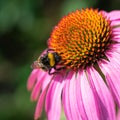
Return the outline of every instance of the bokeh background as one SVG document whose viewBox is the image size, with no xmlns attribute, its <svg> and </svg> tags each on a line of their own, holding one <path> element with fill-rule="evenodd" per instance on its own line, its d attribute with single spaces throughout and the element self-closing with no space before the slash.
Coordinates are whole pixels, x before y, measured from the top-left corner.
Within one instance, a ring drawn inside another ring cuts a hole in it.
<svg viewBox="0 0 120 120">
<path fill-rule="evenodd" d="M 34 111 L 36 103 L 30 101 L 30 92 L 27 91 L 26 86 L 27 80 L 29 75 L 31 71 L 30 67 L 32 62 L 36 59 L 43 49 L 44 50 L 47 46 L 47 40 L 49 37 L 51 32 L 54 27 L 58 22 L 61 17 L 74 10 L 89 7 L 98 8 L 99 10 L 104 9 L 102 10 L 110 11 L 116 9 L 120 9 L 120 0 L 65 0 L 0 0 L 0 120 L 33 120 Z M 41 120 L 45 120 L 45 114 L 43 113 Z"/>
</svg>

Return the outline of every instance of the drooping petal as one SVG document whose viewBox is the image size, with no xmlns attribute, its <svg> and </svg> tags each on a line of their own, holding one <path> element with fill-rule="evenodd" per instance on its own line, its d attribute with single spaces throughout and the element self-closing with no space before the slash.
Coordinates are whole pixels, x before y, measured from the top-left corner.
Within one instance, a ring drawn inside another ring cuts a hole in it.
<svg viewBox="0 0 120 120">
<path fill-rule="evenodd" d="M 78 72 L 77 75 L 77 77 L 75 81 L 76 83 L 75 82 L 76 88 L 76 94 L 77 104 L 78 110 L 82 119 L 83 120 L 88 120 L 88 117 L 85 110 L 82 96 L 81 90 L 81 86 L 84 86 L 81 84 L 82 80 L 85 80 L 83 77 L 83 73 L 82 72 Z M 84 82 L 85 81 L 83 81 L 83 82 Z M 87 86 L 86 85 L 86 87 L 87 87 Z M 86 94 L 85 93 L 85 95 L 86 95 Z"/>
<path fill-rule="evenodd" d="M 27 85 L 27 89 L 30 90 L 32 89 L 37 79 L 37 77 L 39 70 L 38 69 L 34 69 L 31 73 L 28 79 Z"/>
<path fill-rule="evenodd" d="M 31 99 L 32 101 L 36 101 L 38 98 L 41 88 L 41 81 L 40 81 L 36 83 L 32 91 L 31 95 Z"/>
<path fill-rule="evenodd" d="M 69 72 L 66 78 L 65 79 L 65 85 L 63 89 L 62 99 L 64 110 L 67 120 L 73 120 L 74 116 L 72 115 L 72 111 L 70 107 L 69 94 L 69 87 L 68 89 L 69 85 L 68 87 L 69 82 L 72 78 L 73 73 Z"/>
<path fill-rule="evenodd" d="M 47 114 L 48 120 L 60 120 L 61 110 L 61 97 L 62 91 L 64 84 L 63 76 L 59 74 L 60 75 L 56 75 L 55 78 L 53 78 L 49 87 L 46 97 L 45 107 Z"/>
<path fill-rule="evenodd" d="M 42 111 L 44 103 L 45 97 L 47 90 L 47 86 L 46 89 L 44 89 L 39 97 L 36 107 L 34 115 L 34 120 L 38 120 L 38 118 L 40 118 Z"/>
<path fill-rule="evenodd" d="M 115 109 L 114 102 L 109 90 L 105 84 L 105 83 L 102 78 L 96 70 L 92 67 L 88 69 L 87 68 L 88 78 L 90 82 L 91 88 L 93 90 L 94 94 L 96 100 L 97 110 L 99 117 L 100 120 L 115 120 Z"/>
<path fill-rule="evenodd" d="M 82 110 L 85 110 L 84 115 L 85 113 L 84 118 L 84 120 L 100 120 L 97 112 L 97 108 L 96 99 L 90 86 L 89 81 L 86 75 L 85 70 L 82 74 L 81 72 L 80 78 L 81 76 L 80 83 L 81 95 L 82 99 L 81 99 L 84 106 L 83 106 Z"/>
<path fill-rule="evenodd" d="M 41 74 L 43 73 L 39 74 L 38 75 L 38 82 L 36 84 L 35 89 L 34 87 L 32 94 L 33 94 L 32 98 L 33 97 L 32 99 L 34 99 L 38 97 L 38 95 L 39 97 L 39 99 L 38 100 L 35 111 L 34 118 L 36 120 L 41 116 L 42 111 L 45 99 L 45 97 L 49 84 L 51 80 L 51 76 L 47 73 Z M 41 94 L 40 93 L 40 89 L 41 90 Z M 39 93 L 40 95 L 41 96 L 39 96 Z"/>
<path fill-rule="evenodd" d="M 117 113 L 117 120 L 120 120 L 120 108 Z"/>
<path fill-rule="evenodd" d="M 107 56 L 110 61 L 110 62 L 108 61 L 102 62 L 101 61 L 100 66 L 105 75 L 107 83 L 114 98 L 118 105 L 120 106 L 120 62 L 119 64 L 120 58 L 120 54 L 116 52 L 112 53 L 112 51 L 110 56 L 110 52 Z"/>
<path fill-rule="evenodd" d="M 37 81 L 32 91 L 31 98 L 32 101 L 36 101 L 40 93 L 41 89 L 44 90 L 50 81 L 51 79 L 51 77 L 47 72 L 41 71 L 38 73 L 37 80 Z M 44 86 L 44 87 L 43 88 L 43 86 Z"/>
<path fill-rule="evenodd" d="M 50 82 L 51 81 L 53 76 L 48 74 L 48 72 L 45 76 L 45 78 L 42 83 L 42 90 L 44 90 Z"/>
<path fill-rule="evenodd" d="M 76 87 L 77 87 L 76 81 L 77 77 L 76 79 L 76 74 L 71 72 L 70 72 L 67 78 L 65 86 L 63 90 L 63 97 L 62 95 L 63 99 L 63 105 L 65 110 L 65 114 L 66 114 L 68 120 L 70 119 L 71 120 L 82 120 L 80 111 L 79 110 L 77 101 L 78 99 Z M 80 82 L 79 85 L 79 90 L 78 90 L 80 93 Z"/>
</svg>

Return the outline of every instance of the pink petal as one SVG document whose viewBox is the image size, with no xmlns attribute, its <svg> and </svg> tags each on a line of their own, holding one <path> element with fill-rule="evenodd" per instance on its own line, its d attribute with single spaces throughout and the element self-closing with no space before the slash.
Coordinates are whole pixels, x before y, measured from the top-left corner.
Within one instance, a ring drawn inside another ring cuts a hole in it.
<svg viewBox="0 0 120 120">
<path fill-rule="evenodd" d="M 106 17 L 107 17 L 108 13 L 108 12 L 101 10 L 100 12 Z"/>
<path fill-rule="evenodd" d="M 27 85 L 27 89 L 30 90 L 32 89 L 37 79 L 37 75 L 39 71 L 38 69 L 34 69 L 31 73 L 28 79 Z"/>
<path fill-rule="evenodd" d="M 45 108 L 47 113 L 48 119 L 49 120 L 60 120 L 61 110 L 61 98 L 62 90 L 64 85 L 64 81 L 63 76 L 59 75 L 56 75 L 55 78 L 53 78 L 49 87 L 46 97 L 46 101 L 45 106 L 46 104 Z"/>
<path fill-rule="evenodd" d="M 113 29 L 113 32 L 118 32 L 119 34 L 120 30 L 120 27 L 117 27 Z M 120 22 L 120 21 L 119 20 L 119 22 Z"/>
<path fill-rule="evenodd" d="M 118 34 L 120 33 L 120 27 L 117 27 L 113 29 L 114 35 L 115 33 Z"/>
<path fill-rule="evenodd" d="M 46 89 L 43 90 L 38 100 L 37 105 L 35 110 L 34 119 L 37 120 L 39 119 L 37 118 L 40 118 L 42 111 L 44 103 L 44 99 L 46 94 L 47 88 L 46 86 Z"/>
<path fill-rule="evenodd" d="M 100 66 L 105 75 L 108 85 L 113 96 L 118 105 L 120 106 L 120 85 L 119 87 L 120 83 L 120 62 L 119 64 L 120 58 L 120 54 L 118 53 L 114 53 L 116 52 L 110 54 L 112 54 L 111 58 L 109 55 L 108 58 L 110 61 L 110 62 L 107 61 L 103 63 L 101 61 Z"/>
<path fill-rule="evenodd" d="M 113 35 L 112 40 L 118 42 L 120 42 L 120 34 L 119 36 L 120 32 L 114 32 Z"/>
<path fill-rule="evenodd" d="M 109 18 L 111 19 L 109 20 L 120 20 L 120 10 L 116 10 L 109 12 L 107 16 Z"/>
<path fill-rule="evenodd" d="M 117 120 L 120 120 L 120 110 L 119 108 L 117 115 Z"/>
<path fill-rule="evenodd" d="M 69 94 L 69 90 L 68 92 L 69 88 L 68 85 L 70 80 L 72 79 L 73 72 L 72 74 L 70 71 L 65 79 L 65 83 L 66 81 L 64 88 L 63 89 L 62 100 L 65 114 L 67 118 L 67 120 L 73 120 L 74 116 L 72 116 L 72 111 L 70 107 Z"/>
<path fill-rule="evenodd" d="M 41 81 L 39 82 L 37 82 L 32 91 L 31 95 L 31 99 L 32 101 L 36 101 L 38 98 L 41 88 Z"/>
<path fill-rule="evenodd" d="M 76 98 L 77 96 L 76 100 L 77 98 L 77 103 L 79 112 L 81 115 L 82 120 L 88 120 L 88 119 L 84 106 L 81 92 L 81 85 L 82 87 L 81 83 L 83 79 L 84 81 L 83 77 L 83 73 L 82 72 L 78 72 L 76 80 L 75 79 L 76 85 Z"/>
<path fill-rule="evenodd" d="M 116 42 L 120 42 L 120 38 L 113 38 L 112 40 Z"/>
<path fill-rule="evenodd" d="M 81 95 L 82 99 L 81 99 L 84 106 L 82 109 L 84 110 L 82 110 L 84 115 L 84 120 L 100 120 L 97 112 L 97 107 L 98 105 L 96 103 L 96 99 L 91 88 L 89 84 L 89 81 L 87 77 L 85 72 L 84 71 L 81 75 L 80 84 L 81 91 Z"/>
<path fill-rule="evenodd" d="M 47 72 L 42 72 L 40 71 L 37 76 L 38 76 L 37 81 L 33 89 L 32 94 L 31 94 L 31 99 L 32 101 L 36 101 L 40 93 L 41 90 L 41 87 L 42 87 L 42 90 L 45 89 L 49 82 L 50 82 L 51 78 L 50 75 L 48 75 L 48 73 Z M 45 87 L 43 88 L 42 86 L 44 85 Z M 49 76 L 49 77 L 48 76 Z"/>
<path fill-rule="evenodd" d="M 112 38 L 115 39 L 119 39 L 120 41 L 120 34 L 116 35 Z M 119 40 L 118 42 L 120 42 Z"/>
<path fill-rule="evenodd" d="M 70 119 L 73 120 L 82 120 L 81 115 L 79 114 L 81 114 L 78 108 L 77 98 L 78 99 L 77 97 L 79 96 L 77 96 L 76 87 L 77 86 L 76 81 L 76 73 L 74 73 L 70 72 L 66 80 L 66 82 L 65 86 L 63 90 L 63 103 L 65 111 L 65 113 L 67 117 L 68 120 Z M 80 91 L 80 84 L 79 86 L 79 93 Z M 70 114 L 69 112 L 70 110 Z M 71 115 L 71 119 L 70 117 Z"/>
<path fill-rule="evenodd" d="M 47 72 L 45 76 L 45 77 L 42 83 L 42 90 L 44 90 L 50 82 L 51 81 L 53 76 L 48 74 Z"/>
<path fill-rule="evenodd" d="M 115 26 L 120 25 L 120 18 L 119 20 L 111 21 L 111 26 Z"/>
<path fill-rule="evenodd" d="M 100 120 L 107 120 L 107 119 L 111 120 L 115 120 L 115 109 L 114 102 L 109 90 L 108 89 L 103 80 L 99 74 L 95 69 L 91 67 L 91 69 L 87 69 L 88 76 L 89 82 L 90 80 L 91 87 L 94 93 L 96 101 L 97 106 L 97 110 Z"/>
<path fill-rule="evenodd" d="M 113 56 L 114 57 L 114 53 L 116 54 L 116 53 L 119 53 L 120 54 L 120 44 L 114 44 L 113 46 L 111 46 L 111 49 L 106 52 L 106 56 L 109 58 L 109 57 L 112 57 Z M 120 55 L 118 55 L 118 58 Z M 113 52 L 115 52 L 113 53 Z"/>
<path fill-rule="evenodd" d="M 36 108 L 34 117 L 35 119 L 36 120 L 41 116 L 42 111 L 44 103 L 45 97 L 49 84 L 51 80 L 51 76 L 47 73 L 43 72 L 44 73 L 39 72 L 38 76 L 38 80 L 35 87 L 34 88 L 31 97 L 32 95 L 32 99 L 35 100 L 37 99 L 39 95 L 40 94 L 40 97 L 39 97 Z M 41 89 L 41 85 L 42 87 L 42 91 Z M 41 95 L 40 92 L 40 91 L 41 90 Z"/>
</svg>

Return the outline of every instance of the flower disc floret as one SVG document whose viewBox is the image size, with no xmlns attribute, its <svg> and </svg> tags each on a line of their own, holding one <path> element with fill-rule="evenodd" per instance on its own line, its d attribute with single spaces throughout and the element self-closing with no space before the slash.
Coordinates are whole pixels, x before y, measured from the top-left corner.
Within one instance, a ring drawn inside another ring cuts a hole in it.
<svg viewBox="0 0 120 120">
<path fill-rule="evenodd" d="M 58 24 L 53 30 L 50 38 L 48 42 L 48 46 L 55 51 L 61 56 L 63 65 L 67 67 L 75 70 L 81 68 L 85 68 L 90 65 L 93 64 L 94 64 L 100 59 L 105 57 L 105 51 L 109 49 L 112 42 L 111 38 L 112 30 L 109 19 L 106 18 L 102 13 L 103 12 L 98 12 L 98 10 L 88 9 L 83 9 L 81 10 L 76 10 L 76 11 L 71 13 L 66 16 L 64 16 Z"/>
</svg>

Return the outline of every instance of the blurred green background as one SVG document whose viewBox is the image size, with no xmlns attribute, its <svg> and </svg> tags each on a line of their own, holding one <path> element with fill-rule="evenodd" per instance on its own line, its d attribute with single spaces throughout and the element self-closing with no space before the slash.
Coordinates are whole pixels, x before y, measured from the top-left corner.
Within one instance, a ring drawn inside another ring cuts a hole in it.
<svg viewBox="0 0 120 120">
<path fill-rule="evenodd" d="M 61 17 L 69 12 L 76 10 L 74 9 L 79 9 L 89 7 L 97 8 L 109 11 L 116 9 L 120 9 L 120 0 L 65 0 L 0 0 L 0 120 L 33 120 L 34 111 L 36 103 L 30 102 L 30 92 L 27 91 L 26 86 L 27 80 L 29 75 L 31 71 L 30 67 L 32 62 L 36 59 L 43 49 L 44 50 L 47 46 L 47 41 L 53 28 L 58 22 Z M 45 120 L 45 115 L 43 115 L 41 120 Z"/>
</svg>

